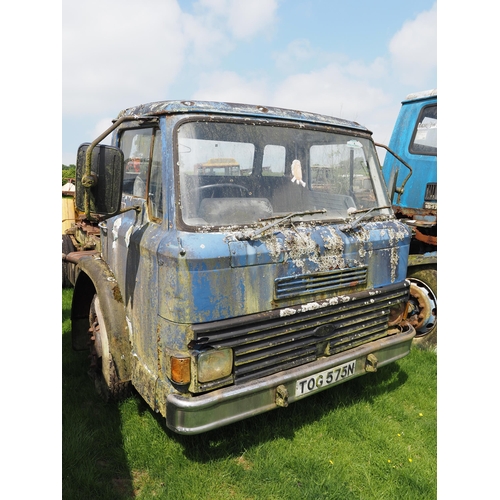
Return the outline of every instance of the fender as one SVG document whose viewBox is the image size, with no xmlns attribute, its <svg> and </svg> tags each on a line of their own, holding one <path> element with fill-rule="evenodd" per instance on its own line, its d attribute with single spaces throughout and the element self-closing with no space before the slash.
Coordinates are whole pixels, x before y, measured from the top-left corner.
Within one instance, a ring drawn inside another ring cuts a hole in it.
<svg viewBox="0 0 500 500">
<path fill-rule="evenodd" d="M 119 379 L 123 382 L 131 380 L 131 349 L 129 339 L 129 331 L 126 319 L 126 313 L 123 298 L 118 284 L 112 272 L 106 263 L 101 259 L 100 255 L 93 252 L 86 254 L 80 252 L 77 261 L 79 272 L 73 295 L 71 319 L 72 323 L 72 341 L 73 349 L 78 350 L 88 349 L 89 330 L 89 315 L 90 307 L 94 294 L 98 294 L 106 330 L 108 334 L 109 349 L 113 359 Z"/>
</svg>

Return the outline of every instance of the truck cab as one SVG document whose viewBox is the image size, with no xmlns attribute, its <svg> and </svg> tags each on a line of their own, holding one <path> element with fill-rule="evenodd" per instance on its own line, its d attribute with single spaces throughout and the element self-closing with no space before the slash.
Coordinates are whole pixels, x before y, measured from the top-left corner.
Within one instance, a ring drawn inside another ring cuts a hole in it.
<svg viewBox="0 0 500 500">
<path fill-rule="evenodd" d="M 437 347 L 437 89 L 407 95 L 403 102 L 391 136 L 383 167 L 383 172 L 395 214 L 411 228 L 412 234 L 409 259 L 408 276 L 412 284 L 408 319 L 413 325 L 417 332 L 414 343 L 422 346 Z"/>
<path fill-rule="evenodd" d="M 91 349 L 91 367 L 97 390 L 106 398 L 120 398 L 132 385 L 154 411 L 161 413 L 172 432 L 196 434 L 289 404 L 400 359 L 409 353 L 415 330 L 405 319 L 410 285 L 406 278 L 411 231 L 394 216 L 370 131 L 354 122 L 306 112 L 250 105 L 199 101 L 162 101 L 125 109 L 103 135 L 79 148 L 77 160 L 76 204 L 86 223 L 100 229 L 100 248 L 67 255 L 76 268 L 72 309 L 72 336 L 74 349 Z M 106 146 L 99 143 L 111 133 L 113 144 Z"/>
</svg>

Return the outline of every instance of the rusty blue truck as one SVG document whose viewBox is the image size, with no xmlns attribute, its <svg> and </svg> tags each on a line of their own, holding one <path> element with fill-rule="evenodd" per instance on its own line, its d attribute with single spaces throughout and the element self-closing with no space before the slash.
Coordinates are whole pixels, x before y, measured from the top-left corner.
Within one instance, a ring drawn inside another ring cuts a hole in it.
<svg viewBox="0 0 500 500">
<path fill-rule="evenodd" d="M 411 284 L 407 318 L 416 330 L 414 345 L 433 349 L 437 349 L 437 89 L 416 92 L 408 95 L 403 99 L 388 147 L 382 146 L 388 151 L 383 162 L 383 174 L 386 181 L 396 217 L 407 224 L 411 229 L 412 233 L 408 263 L 408 278 Z"/>
<path fill-rule="evenodd" d="M 197 434 L 293 403 L 343 382 L 374 371 L 409 354 L 416 330 L 406 320 L 410 284 L 406 279 L 411 232 L 394 215 L 370 130 L 354 122 L 308 112 L 253 105 L 202 101 L 161 101 L 124 109 L 102 135 L 78 148 L 75 204 L 80 215 L 80 226 L 99 233 L 99 247 L 71 252 L 63 257 L 73 267 L 72 348 L 91 351 L 91 373 L 98 391 L 105 399 L 119 399 L 133 387 L 152 409 L 164 416 L 168 428 L 179 434 Z"/>
</svg>

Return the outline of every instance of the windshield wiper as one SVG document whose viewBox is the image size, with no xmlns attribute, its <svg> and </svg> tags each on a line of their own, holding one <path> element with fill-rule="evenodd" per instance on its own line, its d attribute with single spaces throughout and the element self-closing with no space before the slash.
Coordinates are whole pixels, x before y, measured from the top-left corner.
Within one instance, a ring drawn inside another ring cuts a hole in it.
<svg viewBox="0 0 500 500">
<path fill-rule="evenodd" d="M 261 228 L 256 230 L 250 235 L 250 239 L 254 239 L 262 233 L 275 226 L 287 220 L 297 216 L 312 215 L 321 213 L 325 213 L 328 211 L 325 209 L 320 209 L 322 210 L 304 211 L 292 212 L 283 217 L 279 217 L 273 222 Z M 261 219 L 262 221 L 269 219 Z"/>
<path fill-rule="evenodd" d="M 382 206 L 380 207 L 376 206 L 374 207 L 373 207 L 368 210 L 357 210 L 350 213 L 350 215 L 352 215 L 360 213 L 360 215 L 352 222 L 344 226 L 343 229 L 353 229 L 374 210 L 382 209 L 391 208 L 391 206 Z"/>
</svg>

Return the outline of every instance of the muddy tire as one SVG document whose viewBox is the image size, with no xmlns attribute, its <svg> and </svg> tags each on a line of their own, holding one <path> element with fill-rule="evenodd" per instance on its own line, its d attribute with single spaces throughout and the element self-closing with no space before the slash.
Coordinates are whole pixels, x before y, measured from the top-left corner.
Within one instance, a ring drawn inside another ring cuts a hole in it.
<svg viewBox="0 0 500 500">
<path fill-rule="evenodd" d="M 70 266 L 74 266 L 75 265 L 64 261 L 62 261 L 62 287 L 67 288 L 73 286 L 69 278 L 69 270 Z M 76 250 L 74 246 L 70 236 L 66 234 L 62 234 L 62 253 L 66 255 L 67 254 Z"/>
<path fill-rule="evenodd" d="M 90 327 L 89 331 L 90 337 L 90 354 L 91 364 L 89 374 L 94 381 L 95 386 L 97 393 L 101 396 L 104 401 L 117 401 L 126 397 L 130 391 L 130 382 L 120 382 L 117 375 L 116 370 L 112 356 L 109 350 L 108 337 L 103 321 L 98 297 L 95 294 L 91 304 L 89 317 Z"/>
<path fill-rule="evenodd" d="M 415 269 L 409 268 L 408 277 L 411 283 L 410 292 L 409 322 L 413 325 L 417 332 L 412 344 L 422 348 L 437 349 L 437 269 L 434 267 L 420 267 Z"/>
</svg>

